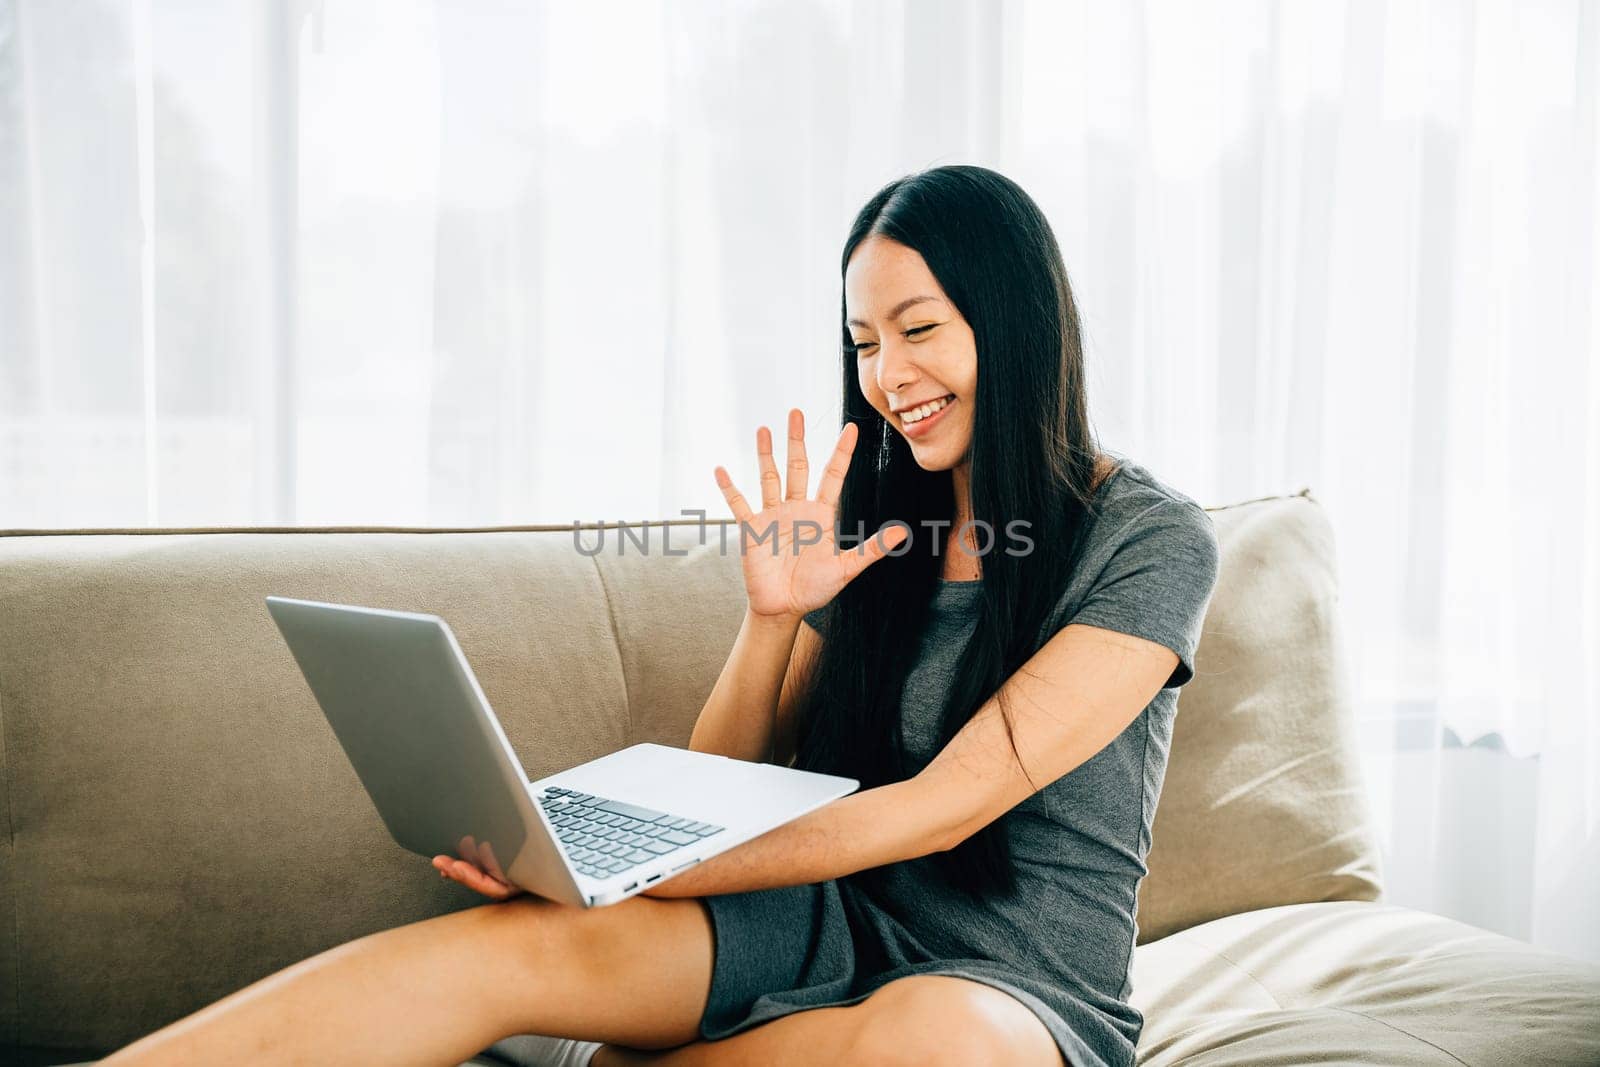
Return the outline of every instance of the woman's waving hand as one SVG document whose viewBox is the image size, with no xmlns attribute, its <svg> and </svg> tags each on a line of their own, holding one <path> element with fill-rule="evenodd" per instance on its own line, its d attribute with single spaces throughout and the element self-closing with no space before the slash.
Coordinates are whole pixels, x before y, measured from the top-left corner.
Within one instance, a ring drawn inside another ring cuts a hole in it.
<svg viewBox="0 0 1600 1067">
<path fill-rule="evenodd" d="M 740 551 L 750 611 L 759 616 L 800 616 L 827 603 L 858 574 L 905 540 L 909 533 L 904 525 L 889 524 L 855 548 L 840 551 L 835 536 L 838 501 L 858 433 L 855 423 L 846 424 L 823 471 L 816 497 L 808 499 L 809 468 L 804 443 L 804 418 L 800 409 L 792 409 L 788 416 L 787 483 L 781 478 L 773 454 L 771 433 L 765 425 L 757 429 L 757 452 L 761 475 L 762 511 L 754 513 L 723 467 L 715 468 L 716 480 L 740 526 Z"/>
</svg>

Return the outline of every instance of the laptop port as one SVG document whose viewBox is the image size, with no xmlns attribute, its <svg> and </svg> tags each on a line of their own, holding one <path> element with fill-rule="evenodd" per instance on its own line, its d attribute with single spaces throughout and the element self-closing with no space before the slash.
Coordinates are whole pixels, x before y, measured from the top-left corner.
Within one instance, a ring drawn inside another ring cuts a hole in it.
<svg viewBox="0 0 1600 1067">
<path fill-rule="evenodd" d="M 624 892 L 630 892 L 637 888 L 639 883 L 636 881 L 625 887 Z"/>
<path fill-rule="evenodd" d="M 663 876 L 661 874 L 653 875 L 646 879 L 646 884 L 651 883 L 661 878 Z"/>
</svg>

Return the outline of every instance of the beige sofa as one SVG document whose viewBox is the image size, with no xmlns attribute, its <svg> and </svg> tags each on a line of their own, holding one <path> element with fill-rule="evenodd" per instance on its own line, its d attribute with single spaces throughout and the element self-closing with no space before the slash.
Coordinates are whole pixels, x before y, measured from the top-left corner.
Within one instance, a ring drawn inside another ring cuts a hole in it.
<svg viewBox="0 0 1600 1067">
<path fill-rule="evenodd" d="M 480 902 L 389 839 L 268 616 L 262 597 L 274 594 L 437 613 L 451 624 L 530 774 L 537 777 L 642 740 L 682 745 L 734 639 L 744 605 L 737 558 L 677 523 L 669 556 L 653 523 L 648 555 L 608 530 L 603 555 L 580 554 L 569 526 L 482 530 L 0 531 L 0 1061 L 43 1064 L 94 1057 L 300 958 L 371 931 Z M 1329 522 L 1306 492 L 1210 509 L 1222 544 L 1222 573 L 1180 712 L 1140 905 L 1133 999 L 1145 1015 L 1142 1063 L 1600 1063 L 1600 968 L 1455 922 L 1386 904 L 1353 759 Z"/>
</svg>

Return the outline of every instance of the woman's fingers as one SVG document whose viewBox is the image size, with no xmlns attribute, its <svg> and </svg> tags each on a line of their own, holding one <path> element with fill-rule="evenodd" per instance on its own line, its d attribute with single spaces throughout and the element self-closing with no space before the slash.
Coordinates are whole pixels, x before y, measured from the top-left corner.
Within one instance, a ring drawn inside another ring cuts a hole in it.
<svg viewBox="0 0 1600 1067">
<path fill-rule="evenodd" d="M 502 882 L 488 875 L 475 865 L 463 860 L 441 855 L 433 857 L 433 866 L 440 871 L 441 875 L 481 894 L 497 900 L 507 899 L 522 892 L 520 888 Z"/>
<path fill-rule="evenodd" d="M 836 508 L 858 431 L 854 422 L 848 422 L 842 430 L 835 448 L 825 468 L 818 487 L 817 501 Z"/>
<path fill-rule="evenodd" d="M 885 557 L 889 552 L 907 539 L 910 530 L 903 523 L 895 522 L 881 527 L 877 534 L 865 541 L 861 545 L 842 556 L 847 574 L 847 582 L 853 579 L 874 562 Z"/>
<path fill-rule="evenodd" d="M 764 510 L 774 507 L 779 503 L 782 497 L 782 481 L 773 454 L 771 430 L 764 426 L 757 429 L 757 450 L 760 469 L 761 493 Z"/>
<path fill-rule="evenodd" d="M 516 888 L 495 880 L 476 867 L 459 860 L 451 872 L 451 878 L 485 896 L 499 900 L 506 899 L 520 891 Z"/>
<path fill-rule="evenodd" d="M 715 468 L 716 480 L 735 518 L 739 521 L 753 525 L 754 516 L 746 500 L 733 485 L 730 477 L 723 467 L 719 466 Z"/>
<path fill-rule="evenodd" d="M 786 496 L 788 500 L 804 501 L 807 497 L 809 471 L 804 440 L 804 414 L 798 409 L 791 409 L 788 419 L 787 470 Z"/>
</svg>

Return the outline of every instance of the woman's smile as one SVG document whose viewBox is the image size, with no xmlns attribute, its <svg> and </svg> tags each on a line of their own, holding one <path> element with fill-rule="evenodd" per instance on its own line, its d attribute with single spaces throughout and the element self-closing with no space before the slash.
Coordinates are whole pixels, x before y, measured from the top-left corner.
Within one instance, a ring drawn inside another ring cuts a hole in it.
<svg viewBox="0 0 1600 1067">
<path fill-rule="evenodd" d="M 902 433 L 909 439 L 923 436 L 930 432 L 936 423 L 940 422 L 945 413 L 959 401 L 953 394 L 948 394 L 942 400 L 933 402 L 942 405 L 930 413 L 922 414 L 927 410 L 925 405 L 899 415 Z"/>
</svg>

